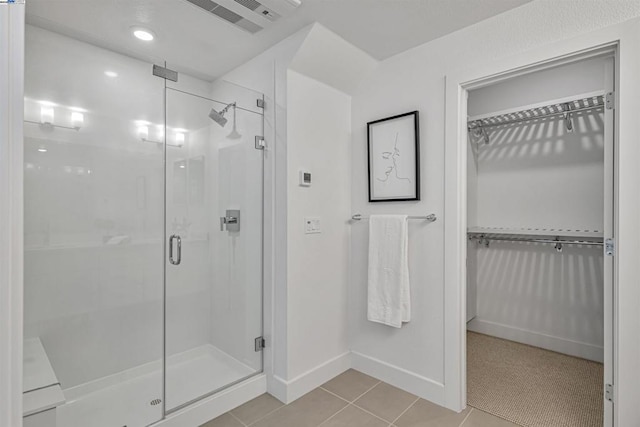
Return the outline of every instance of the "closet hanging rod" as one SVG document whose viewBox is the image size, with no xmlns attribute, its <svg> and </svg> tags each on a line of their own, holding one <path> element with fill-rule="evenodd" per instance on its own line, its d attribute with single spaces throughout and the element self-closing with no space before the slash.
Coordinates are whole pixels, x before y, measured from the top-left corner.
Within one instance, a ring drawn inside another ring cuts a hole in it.
<svg viewBox="0 0 640 427">
<path fill-rule="evenodd" d="M 428 214 L 430 215 L 422 216 L 410 216 L 406 217 L 409 219 L 416 220 L 425 220 L 429 222 L 435 222 L 437 218 L 435 214 Z M 351 219 L 357 221 L 370 219 L 369 218 L 360 214 L 355 214 L 353 215 L 352 215 Z"/>
<path fill-rule="evenodd" d="M 511 112 L 503 113 L 499 113 L 493 116 L 468 120 L 467 124 L 469 129 L 486 128 L 522 122 L 537 119 L 556 116 L 562 116 L 583 111 L 603 109 L 607 101 L 604 95 L 596 95 L 570 101 L 559 102 L 543 106 Z"/>
<path fill-rule="evenodd" d="M 603 246 L 604 242 L 590 241 L 578 240 L 556 239 L 530 238 L 520 238 L 498 237 L 493 237 L 485 235 L 475 235 L 473 236 L 468 236 L 469 240 L 477 240 L 481 242 L 495 241 L 516 242 L 536 243 L 553 244 L 581 245 L 590 246 Z"/>
</svg>

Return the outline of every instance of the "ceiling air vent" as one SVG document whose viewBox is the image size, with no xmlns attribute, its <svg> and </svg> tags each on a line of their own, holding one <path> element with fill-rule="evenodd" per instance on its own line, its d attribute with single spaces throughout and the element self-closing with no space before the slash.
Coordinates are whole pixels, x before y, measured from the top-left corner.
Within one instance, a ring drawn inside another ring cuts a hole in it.
<svg viewBox="0 0 640 427">
<path fill-rule="evenodd" d="M 223 19 L 228 22 L 237 26 L 251 33 L 256 33 L 264 28 L 252 22 L 240 15 L 210 0 L 186 0 L 191 3 Z"/>
<path fill-rule="evenodd" d="M 233 0 L 237 3 L 260 15 L 261 16 L 271 21 L 275 21 L 281 17 L 281 15 L 270 9 L 266 7 L 258 1 L 254 0 Z"/>
<path fill-rule="evenodd" d="M 300 0 L 216 0 L 215 2 L 211 0 L 187 0 L 187 1 L 228 22 L 242 29 L 251 33 L 255 33 L 269 26 L 283 16 L 289 15 L 301 4 Z"/>
<path fill-rule="evenodd" d="M 254 11 L 259 7 L 262 6 L 260 5 L 262 4 L 255 0 L 233 0 L 237 3 L 238 3 L 251 10 Z"/>
</svg>

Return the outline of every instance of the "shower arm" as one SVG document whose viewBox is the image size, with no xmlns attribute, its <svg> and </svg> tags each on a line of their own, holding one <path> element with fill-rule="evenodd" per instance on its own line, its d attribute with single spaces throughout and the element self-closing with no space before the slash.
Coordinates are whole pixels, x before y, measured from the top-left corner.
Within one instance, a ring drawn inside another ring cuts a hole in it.
<svg viewBox="0 0 640 427">
<path fill-rule="evenodd" d="M 221 110 L 219 114 L 223 116 L 226 114 L 231 107 L 235 108 L 236 106 L 236 102 L 234 102 L 229 104 L 222 110 Z"/>
</svg>

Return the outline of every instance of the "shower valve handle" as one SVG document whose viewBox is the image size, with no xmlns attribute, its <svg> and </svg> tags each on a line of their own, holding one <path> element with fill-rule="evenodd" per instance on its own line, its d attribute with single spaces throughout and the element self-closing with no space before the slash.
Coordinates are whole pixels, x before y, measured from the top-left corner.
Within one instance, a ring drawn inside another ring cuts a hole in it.
<svg viewBox="0 0 640 427">
<path fill-rule="evenodd" d="M 238 222 L 238 218 L 230 216 L 231 217 L 220 217 L 220 230 L 223 231 L 224 231 L 224 229 L 225 225 L 230 224 L 237 224 Z"/>
<path fill-rule="evenodd" d="M 240 231 L 240 210 L 227 210 L 225 216 L 220 217 L 220 231 L 224 231 L 224 230 L 232 232 L 236 232 Z"/>
</svg>

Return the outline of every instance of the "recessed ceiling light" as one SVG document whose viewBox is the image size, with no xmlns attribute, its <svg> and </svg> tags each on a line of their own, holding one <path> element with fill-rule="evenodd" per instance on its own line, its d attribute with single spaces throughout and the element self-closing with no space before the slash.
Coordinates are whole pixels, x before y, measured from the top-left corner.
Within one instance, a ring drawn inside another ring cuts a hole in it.
<svg viewBox="0 0 640 427">
<path fill-rule="evenodd" d="M 118 76 L 118 72 L 117 74 L 116 72 L 107 70 L 107 71 L 104 72 L 105 75 L 111 78 L 114 78 Z"/>
<path fill-rule="evenodd" d="M 41 147 L 36 150 L 39 152 L 43 152 L 41 153 L 47 152 L 47 149 L 43 147 Z"/>
<path fill-rule="evenodd" d="M 144 28 L 138 27 L 132 27 L 133 35 L 137 38 L 144 41 L 152 41 L 155 37 L 153 33 L 149 30 Z"/>
</svg>

